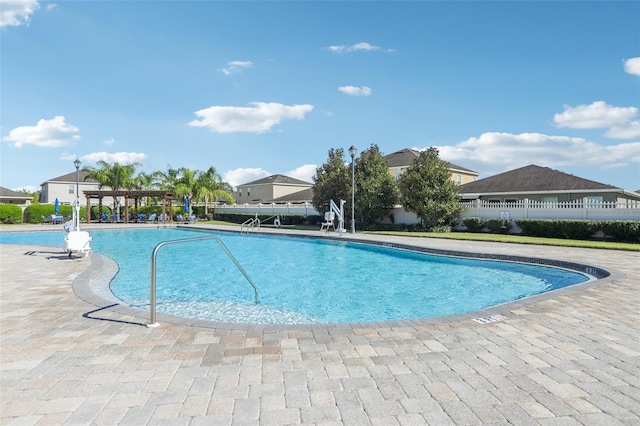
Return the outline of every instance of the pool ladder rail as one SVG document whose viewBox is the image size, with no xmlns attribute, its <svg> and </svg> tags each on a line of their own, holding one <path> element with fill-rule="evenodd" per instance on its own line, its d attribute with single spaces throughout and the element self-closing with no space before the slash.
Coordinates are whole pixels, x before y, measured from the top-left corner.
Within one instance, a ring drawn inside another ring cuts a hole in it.
<svg viewBox="0 0 640 426">
<path fill-rule="evenodd" d="M 245 228 L 247 233 L 257 227 L 259 230 L 260 228 L 261 222 L 259 218 L 258 218 L 256 213 L 256 218 L 251 218 L 247 220 L 241 224 L 240 233 L 242 233 Z"/>
<path fill-rule="evenodd" d="M 225 252 L 230 259 L 245 277 L 252 287 L 254 291 L 254 303 L 259 304 L 259 298 L 258 289 L 255 283 L 233 255 L 221 239 L 219 236 L 208 236 L 197 237 L 175 240 L 163 241 L 156 245 L 151 256 L 150 304 L 150 313 L 149 322 L 146 326 L 151 328 L 159 326 L 159 324 L 156 320 L 156 274 L 157 254 L 160 249 L 166 245 L 168 245 L 214 239 Z"/>
</svg>

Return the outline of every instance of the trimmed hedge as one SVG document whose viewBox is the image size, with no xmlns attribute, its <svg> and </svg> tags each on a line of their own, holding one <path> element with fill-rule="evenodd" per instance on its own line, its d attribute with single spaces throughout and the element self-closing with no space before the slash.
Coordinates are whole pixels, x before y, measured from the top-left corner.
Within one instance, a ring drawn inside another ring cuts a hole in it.
<svg viewBox="0 0 640 426">
<path fill-rule="evenodd" d="M 0 223 L 5 224 L 17 224 L 22 223 L 22 210 L 19 206 L 12 204 L 0 204 Z"/>
<path fill-rule="evenodd" d="M 300 225 L 304 224 L 309 225 L 313 225 L 322 223 L 323 217 L 316 215 L 311 215 L 307 216 L 303 215 L 280 215 L 281 225 Z M 229 213 L 215 213 L 214 218 L 218 220 L 241 224 L 248 220 L 256 217 L 255 214 Z M 261 214 L 257 217 L 263 222 L 269 219 L 270 223 L 273 219 L 274 214 Z"/>
<path fill-rule="evenodd" d="M 582 240 L 596 239 L 595 235 L 601 231 L 605 238 L 623 242 L 640 242 L 640 221 L 633 221 L 629 220 L 621 221 L 606 221 L 572 220 L 530 219 L 520 219 L 515 221 L 518 227 L 522 229 L 522 235 L 537 237 L 558 238 Z"/>
<path fill-rule="evenodd" d="M 485 226 L 485 220 L 481 218 L 477 217 L 470 217 L 468 218 L 464 218 L 462 222 L 467 229 L 468 232 L 477 233 L 482 232 Z"/>
<path fill-rule="evenodd" d="M 497 234 L 508 234 L 512 226 L 512 222 L 508 219 L 501 219 L 495 218 L 487 220 L 485 225 L 492 233 Z"/>
</svg>

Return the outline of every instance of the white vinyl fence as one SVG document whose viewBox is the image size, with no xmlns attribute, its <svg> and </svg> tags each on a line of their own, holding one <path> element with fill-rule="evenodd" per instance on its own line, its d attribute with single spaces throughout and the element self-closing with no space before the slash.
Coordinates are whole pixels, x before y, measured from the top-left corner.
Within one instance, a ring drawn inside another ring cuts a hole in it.
<svg viewBox="0 0 640 426">
<path fill-rule="evenodd" d="M 465 208 L 461 215 L 462 219 L 470 217 L 479 217 L 483 219 L 501 218 L 514 220 L 519 219 L 561 219 L 584 220 L 640 220 L 640 201 L 612 202 L 589 202 L 585 200 L 570 202 L 563 202 L 545 203 L 526 200 L 515 202 L 497 203 L 479 200 L 461 203 Z M 245 204 L 219 205 L 215 207 L 215 212 L 246 214 L 289 215 L 312 215 L 323 216 L 325 212 L 319 212 L 309 203 L 261 203 L 257 204 Z M 408 212 L 400 206 L 396 206 L 393 210 L 393 223 L 404 224 L 413 224 L 420 222 L 415 214 Z M 389 219 L 385 219 L 385 223 L 390 223 Z M 346 217 L 351 212 L 345 212 Z"/>
<path fill-rule="evenodd" d="M 477 217 L 484 219 L 500 218 L 509 219 L 561 219 L 584 220 L 640 220 L 640 202 L 636 201 L 614 202 L 594 202 L 583 200 L 568 202 L 555 202 L 547 203 L 525 200 L 520 201 L 495 203 L 482 200 L 476 200 L 462 203 L 465 209 L 461 216 L 462 218 Z"/>
</svg>

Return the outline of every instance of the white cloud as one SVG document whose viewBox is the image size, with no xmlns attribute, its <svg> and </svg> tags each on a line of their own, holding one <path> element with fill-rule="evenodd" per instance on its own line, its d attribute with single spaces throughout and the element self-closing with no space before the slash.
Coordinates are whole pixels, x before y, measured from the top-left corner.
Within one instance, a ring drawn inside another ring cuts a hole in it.
<svg viewBox="0 0 640 426">
<path fill-rule="evenodd" d="M 114 138 L 113 137 L 109 138 L 110 139 L 104 141 L 103 143 L 108 146 L 113 145 L 115 142 Z"/>
<path fill-rule="evenodd" d="M 237 73 L 244 69 L 251 68 L 255 65 L 250 61 L 243 61 L 235 60 L 237 61 L 232 61 L 228 63 L 228 67 L 221 70 L 225 75 L 229 75 Z"/>
<path fill-rule="evenodd" d="M 372 92 L 371 88 L 370 88 L 366 86 L 359 87 L 353 86 L 340 86 L 342 87 L 338 87 L 338 90 L 342 92 L 351 96 L 362 96 L 366 97 L 370 96 Z"/>
<path fill-rule="evenodd" d="M 199 118 L 188 123 L 189 126 L 198 127 L 208 127 L 212 132 L 221 133 L 248 132 L 246 133 L 263 133 L 267 132 L 274 126 L 278 124 L 284 119 L 293 119 L 300 120 L 304 118 L 305 114 L 313 110 L 313 106 L 308 104 L 302 105 L 293 105 L 289 106 L 278 103 L 252 102 L 253 107 L 214 106 L 194 112 Z"/>
<path fill-rule="evenodd" d="M 108 163 L 112 163 L 116 162 L 122 165 L 138 162 L 142 163 L 147 157 L 147 155 L 143 153 L 127 152 L 123 152 L 109 153 L 104 151 L 102 152 L 97 152 L 81 156 L 80 159 L 81 161 L 95 164 L 99 161 L 104 161 Z"/>
<path fill-rule="evenodd" d="M 53 3 L 51 3 L 46 6 L 47 11 L 48 10 L 51 10 L 57 7 L 57 4 Z"/>
<path fill-rule="evenodd" d="M 243 184 L 271 175 L 268 171 L 260 168 L 240 168 L 232 170 L 226 172 L 223 177 L 223 180 L 228 183 L 234 188 L 239 185 Z"/>
<path fill-rule="evenodd" d="M 603 145 L 588 141 L 582 138 L 575 138 L 564 136 L 555 136 L 536 133 L 526 133 L 518 134 L 489 132 L 476 137 L 470 138 L 454 146 L 442 146 L 438 147 L 441 159 L 475 170 L 491 170 L 499 172 L 516 168 L 531 164 L 553 167 L 562 166 L 593 166 L 602 169 L 625 166 L 632 162 L 640 163 L 640 142 L 634 142 L 615 145 Z"/>
<path fill-rule="evenodd" d="M 40 6 L 37 0 L 2 0 L 0 3 L 0 27 L 7 26 L 12 26 L 29 25 L 30 17 Z"/>
<path fill-rule="evenodd" d="M 559 113 L 554 115 L 554 121 L 558 127 L 563 127 L 584 129 L 603 128 L 611 127 L 625 124 L 638 115 L 638 108 L 634 107 L 617 107 L 611 106 L 602 101 L 597 101 L 589 105 L 580 105 L 576 107 L 564 106 L 564 113 Z"/>
<path fill-rule="evenodd" d="M 24 145 L 32 144 L 32 145 L 51 148 L 65 146 L 81 138 L 78 134 L 79 128 L 65 122 L 65 116 L 57 116 L 50 120 L 40 119 L 35 126 L 22 126 L 11 130 L 8 136 L 3 137 L 2 141 L 12 142 L 16 148 L 20 148 Z"/>
<path fill-rule="evenodd" d="M 285 175 L 290 177 L 312 183 L 318 166 L 313 164 L 306 164 L 286 173 Z"/>
<path fill-rule="evenodd" d="M 611 127 L 604 135 L 609 138 L 620 139 L 627 139 L 640 138 L 640 120 L 636 120 L 629 123 L 623 125 Z"/>
<path fill-rule="evenodd" d="M 635 57 L 630 59 L 629 59 L 624 62 L 624 69 L 627 73 L 640 76 L 640 57 Z"/>
<path fill-rule="evenodd" d="M 372 45 L 366 42 L 361 42 L 351 45 L 334 45 L 326 47 L 325 49 L 332 52 L 339 53 L 351 52 L 360 51 L 376 51 L 381 50 L 392 53 L 393 49 L 384 49 L 378 46 Z"/>
</svg>

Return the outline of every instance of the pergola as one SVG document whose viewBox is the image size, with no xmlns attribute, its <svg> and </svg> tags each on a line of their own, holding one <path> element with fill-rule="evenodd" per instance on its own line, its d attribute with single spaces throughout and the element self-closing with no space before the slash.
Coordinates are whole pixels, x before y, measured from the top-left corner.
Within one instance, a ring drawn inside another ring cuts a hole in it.
<svg viewBox="0 0 640 426">
<path fill-rule="evenodd" d="M 130 200 L 134 200 L 134 204 L 137 208 L 140 199 L 149 197 L 162 199 L 162 217 L 167 218 L 167 206 L 171 210 L 174 193 L 160 190 L 84 190 L 83 192 L 86 198 L 86 207 L 87 213 L 86 222 L 91 223 L 91 199 L 98 198 L 98 211 L 102 211 L 102 201 L 104 197 L 124 197 L 124 205 L 125 209 L 124 220 L 125 224 L 129 222 L 129 212 Z"/>
</svg>

